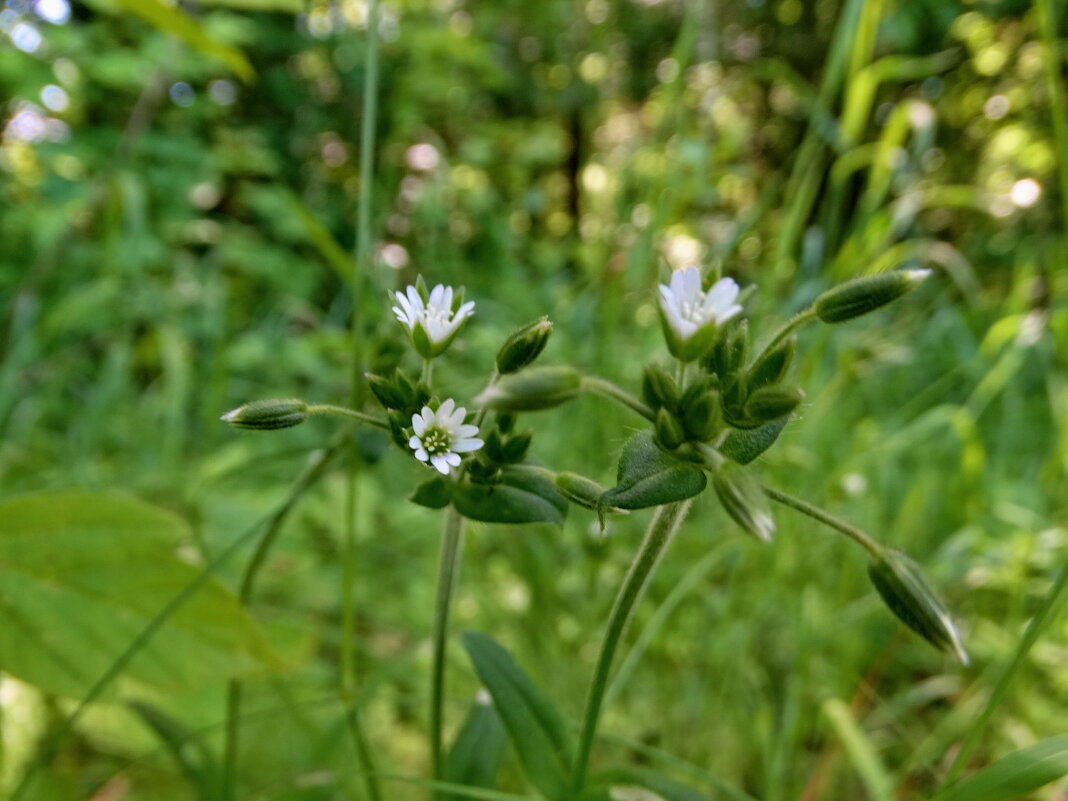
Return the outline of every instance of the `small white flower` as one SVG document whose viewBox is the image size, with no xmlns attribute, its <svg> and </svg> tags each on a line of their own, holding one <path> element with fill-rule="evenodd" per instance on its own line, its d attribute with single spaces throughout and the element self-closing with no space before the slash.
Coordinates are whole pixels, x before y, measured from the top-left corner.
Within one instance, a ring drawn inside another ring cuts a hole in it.
<svg viewBox="0 0 1068 801">
<path fill-rule="evenodd" d="M 419 414 L 413 414 L 412 425 L 415 433 L 408 442 L 418 460 L 429 463 L 443 475 L 447 475 L 452 467 L 458 466 L 462 461 L 459 454 L 479 450 L 485 442 L 475 436 L 479 433 L 478 426 L 463 423 L 467 412 L 463 407 L 457 408 L 453 399 L 446 399 L 435 412 L 428 406 L 424 406 Z"/>
<path fill-rule="evenodd" d="M 438 284 L 429 292 L 429 298 L 425 301 L 415 286 L 409 285 L 405 292 L 394 292 L 398 305 L 391 308 L 397 319 L 407 327 L 417 350 L 426 358 L 433 358 L 445 350 L 459 331 L 465 320 L 473 314 L 475 303 L 469 300 L 453 311 L 454 289 Z"/>
<path fill-rule="evenodd" d="M 669 286 L 662 283 L 659 287 L 659 306 L 669 347 L 675 356 L 688 362 L 701 356 L 711 344 L 717 328 L 741 312 L 743 308 L 736 302 L 740 288 L 732 278 L 723 278 L 716 282 L 707 293 L 702 291 L 702 281 L 699 269 L 695 265 L 682 270 L 673 271 Z"/>
</svg>

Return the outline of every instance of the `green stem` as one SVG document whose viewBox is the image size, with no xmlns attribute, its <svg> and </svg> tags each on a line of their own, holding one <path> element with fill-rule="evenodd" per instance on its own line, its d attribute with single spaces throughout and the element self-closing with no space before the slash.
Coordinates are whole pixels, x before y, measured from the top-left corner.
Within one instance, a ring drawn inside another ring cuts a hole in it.
<svg viewBox="0 0 1068 801">
<path fill-rule="evenodd" d="M 430 715 L 431 727 L 432 776 L 436 780 L 443 779 L 443 708 L 446 648 L 453 593 L 457 582 L 463 543 L 463 519 L 451 505 L 445 509 L 444 515 L 432 634 L 433 647 Z"/>
<path fill-rule="evenodd" d="M 316 404 L 307 407 L 306 411 L 307 415 L 328 414 L 347 417 L 379 428 L 385 430 L 389 430 L 389 425 L 387 421 L 370 414 L 345 407 L 329 404 Z"/>
<path fill-rule="evenodd" d="M 1061 77 L 1061 64 L 1058 46 L 1056 8 L 1052 0 L 1037 0 L 1035 5 L 1043 47 L 1043 61 L 1047 93 L 1049 98 L 1049 106 L 1057 148 L 1057 161 L 1061 200 L 1062 225 L 1068 224 L 1068 115 L 1065 110 L 1066 99 Z"/>
<path fill-rule="evenodd" d="M 795 330 L 805 323 L 810 321 L 816 319 L 816 311 L 813 306 L 803 310 L 785 322 L 775 333 L 769 342 L 765 345 L 757 356 L 752 361 L 753 365 L 757 363 L 768 353 L 784 340 Z"/>
<path fill-rule="evenodd" d="M 810 503 L 781 491 L 765 486 L 764 491 L 769 498 L 779 503 L 802 513 L 844 534 L 852 539 L 867 550 L 873 557 L 878 558 L 885 552 L 885 548 L 864 531 L 829 513 Z"/>
<path fill-rule="evenodd" d="M 1031 650 L 1039 638 L 1054 621 L 1061 603 L 1068 595 L 1068 566 L 1062 568 L 1058 577 L 1046 595 L 1038 612 L 1031 620 L 1014 653 L 1013 657 L 1000 677 L 990 697 L 974 723 L 968 727 L 968 732 L 940 786 L 948 786 L 957 778 L 990 722 L 994 713 L 1003 701 L 1011 684 L 1023 666 Z"/>
<path fill-rule="evenodd" d="M 602 396 L 613 400 L 651 421 L 655 421 L 655 413 L 640 400 L 612 382 L 602 378 L 591 376 L 583 376 L 581 387 L 583 391 Z"/>
<path fill-rule="evenodd" d="M 432 380 L 433 370 L 433 361 L 429 358 L 424 358 L 421 375 L 421 382 L 428 387 L 430 386 Z"/>
<path fill-rule="evenodd" d="M 572 775 L 572 793 L 579 796 L 584 786 L 589 759 L 598 724 L 602 703 L 615 654 L 629 619 L 660 559 L 692 504 L 692 499 L 658 507 L 646 531 L 643 541 L 627 574 L 612 607 L 598 657 L 588 696 L 576 760 Z"/>
</svg>

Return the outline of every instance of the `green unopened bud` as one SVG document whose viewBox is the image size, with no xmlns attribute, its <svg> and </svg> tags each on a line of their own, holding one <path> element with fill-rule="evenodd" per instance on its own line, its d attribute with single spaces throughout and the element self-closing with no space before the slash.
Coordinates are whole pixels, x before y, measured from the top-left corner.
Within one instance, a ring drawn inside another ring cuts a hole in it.
<svg viewBox="0 0 1068 801">
<path fill-rule="evenodd" d="M 760 424 L 780 418 L 794 411 L 804 398 L 803 392 L 797 388 L 777 385 L 760 388 L 750 393 L 745 405 L 745 414 L 754 421 Z"/>
<path fill-rule="evenodd" d="M 724 508 L 734 521 L 746 531 L 761 541 L 767 542 L 771 540 L 775 527 L 767 497 L 755 476 L 747 468 L 726 460 L 713 474 L 712 481 L 714 489 Z"/>
<path fill-rule="evenodd" d="M 818 318 L 825 323 L 839 323 L 854 319 L 877 309 L 897 299 L 910 291 L 929 275 L 931 271 L 924 269 L 890 271 L 871 276 L 854 279 L 821 294 L 816 300 L 814 306 Z"/>
<path fill-rule="evenodd" d="M 748 384 L 751 389 L 778 383 L 785 375 L 793 358 L 796 347 L 796 337 L 789 338 L 759 358 L 748 371 Z"/>
<path fill-rule="evenodd" d="M 591 479 L 575 473 L 563 472 L 556 475 L 555 484 L 560 493 L 569 501 L 585 508 L 593 510 L 597 509 L 600 497 L 607 489 Z"/>
<path fill-rule="evenodd" d="M 656 437 L 660 445 L 669 450 L 673 450 L 679 447 L 685 439 L 685 434 L 678 420 L 666 409 L 662 408 L 658 411 L 655 425 Z"/>
<path fill-rule="evenodd" d="M 747 320 L 741 320 L 738 324 L 733 326 L 717 343 L 712 349 L 706 362 L 706 367 L 722 380 L 732 375 L 742 368 L 747 357 L 749 333 Z"/>
<path fill-rule="evenodd" d="M 719 394 L 714 392 L 707 392 L 685 405 L 682 412 L 682 422 L 687 438 L 696 441 L 706 441 L 712 438 L 719 428 L 720 414 Z"/>
<path fill-rule="evenodd" d="M 301 399 L 272 399 L 255 401 L 236 408 L 222 415 L 220 419 L 237 428 L 251 430 L 275 430 L 295 426 L 303 422 L 307 417 L 307 404 Z"/>
<path fill-rule="evenodd" d="M 902 622 L 937 648 L 953 652 L 965 666 L 969 661 L 956 627 L 934 589 L 927 580 L 918 564 L 901 551 L 888 550 L 869 566 L 869 575 L 878 593 L 889 608 Z"/>
<path fill-rule="evenodd" d="M 641 388 L 642 398 L 649 407 L 655 410 L 663 407 L 673 411 L 677 407 L 678 397 L 678 390 L 675 382 L 671 375 L 659 365 L 650 364 L 644 369 Z"/>
<path fill-rule="evenodd" d="M 479 407 L 513 412 L 541 410 L 558 406 L 576 397 L 581 390 L 581 375 L 573 368 L 562 366 L 537 367 L 504 376 L 484 390 L 475 400 Z"/>
<path fill-rule="evenodd" d="M 532 439 L 532 435 L 529 431 L 512 436 L 508 439 L 503 448 L 503 461 L 506 463 L 518 463 L 523 461 L 529 449 Z"/>
<path fill-rule="evenodd" d="M 365 375 L 371 392 L 383 407 L 387 409 L 406 409 L 406 399 L 398 389 L 395 383 L 381 376 L 369 373 Z"/>
<path fill-rule="evenodd" d="M 504 374 L 515 372 L 533 363 L 545 348 L 554 328 L 548 317 L 544 317 L 518 330 L 509 337 L 499 351 L 496 358 L 496 365 L 499 373 Z"/>
</svg>

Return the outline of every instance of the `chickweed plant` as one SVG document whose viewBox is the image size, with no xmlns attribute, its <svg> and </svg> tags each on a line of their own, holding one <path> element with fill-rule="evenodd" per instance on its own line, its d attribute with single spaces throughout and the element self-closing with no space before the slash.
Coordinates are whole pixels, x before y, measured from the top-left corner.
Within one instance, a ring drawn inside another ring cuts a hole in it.
<svg viewBox="0 0 1068 801">
<path fill-rule="evenodd" d="M 429 289 L 422 278 L 389 300 L 419 370 L 365 376 L 378 411 L 293 399 L 253 401 L 221 417 L 236 428 L 272 431 L 299 425 L 312 415 L 336 415 L 387 431 L 400 457 L 424 464 L 428 477 L 409 494 L 410 502 L 442 511 L 442 527 L 433 632 L 428 741 L 433 772 L 428 784 L 439 792 L 459 792 L 457 785 L 488 781 L 477 762 L 492 750 L 482 743 L 478 704 L 449 749 L 444 741 L 443 710 L 446 658 L 465 520 L 504 524 L 561 524 L 572 505 L 598 518 L 603 529 L 607 516 L 654 510 L 607 619 L 576 742 L 561 713 L 500 645 L 480 632 L 465 631 L 460 638 L 532 786 L 549 800 L 607 799 L 620 780 L 620 770 L 588 771 L 608 681 L 629 619 L 694 501 L 710 485 L 729 517 L 761 543 L 771 543 L 776 527 L 773 506 L 780 505 L 830 527 L 868 552 L 871 584 L 893 614 L 933 645 L 968 662 L 957 628 L 918 565 L 903 553 L 886 548 L 862 530 L 783 490 L 764 485 L 752 463 L 774 445 L 805 396 L 789 377 L 797 354 L 795 330 L 809 323 L 840 325 L 897 300 L 928 276 L 925 270 L 892 271 L 852 280 L 827 291 L 754 347 L 739 288 L 734 279 L 705 276 L 697 265 L 675 271 L 659 289 L 658 305 L 667 352 L 635 376 L 636 392 L 568 366 L 536 364 L 554 331 L 548 317 L 521 327 L 502 344 L 483 391 L 472 399 L 458 399 L 436 380 L 434 367 L 476 314 L 476 301 L 465 301 L 463 290 L 439 285 Z M 645 420 L 645 427 L 626 441 L 619 456 L 615 486 L 605 488 L 586 476 L 553 470 L 536 459 L 535 432 L 522 426 L 525 414 L 561 408 L 584 392 L 621 405 Z M 663 795 L 667 779 L 643 772 L 626 780 Z"/>
</svg>

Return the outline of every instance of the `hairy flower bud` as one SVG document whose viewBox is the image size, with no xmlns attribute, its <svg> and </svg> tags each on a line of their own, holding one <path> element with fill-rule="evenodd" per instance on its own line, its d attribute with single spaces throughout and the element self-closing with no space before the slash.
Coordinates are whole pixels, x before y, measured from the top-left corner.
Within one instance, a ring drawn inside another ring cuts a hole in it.
<svg viewBox="0 0 1068 801">
<path fill-rule="evenodd" d="M 237 428 L 251 430 L 275 430 L 295 426 L 303 422 L 307 417 L 307 404 L 301 399 L 271 399 L 254 401 L 232 410 L 221 416 L 220 419 Z"/>
<path fill-rule="evenodd" d="M 515 412 L 548 409 L 565 403 L 579 394 L 581 387 L 581 375 L 572 368 L 563 366 L 533 368 L 504 376 L 484 390 L 474 401 L 483 408 Z"/>
<path fill-rule="evenodd" d="M 804 397 L 803 393 L 800 389 L 780 385 L 762 387 L 750 393 L 744 407 L 746 415 L 759 424 L 780 418 L 792 412 L 800 404 Z"/>
<path fill-rule="evenodd" d="M 641 387 L 642 397 L 646 404 L 655 411 L 661 407 L 673 410 L 677 407 L 678 399 L 678 392 L 675 381 L 666 370 L 655 364 L 649 364 L 644 370 Z"/>
<path fill-rule="evenodd" d="M 869 575 L 878 593 L 892 612 L 910 628 L 936 647 L 942 650 L 952 651 L 963 664 L 968 664 L 968 658 L 955 625 L 936 593 L 925 577 L 919 565 L 904 553 L 896 550 L 887 550 L 869 566 Z"/>
<path fill-rule="evenodd" d="M 682 411 L 682 422 L 687 438 L 694 441 L 706 441 L 712 438 L 718 429 L 720 421 L 720 412 L 719 395 L 715 392 L 706 392 L 684 404 Z"/>
<path fill-rule="evenodd" d="M 569 501 L 588 509 L 597 509 L 600 497 L 607 489 L 591 479 L 575 473 L 563 472 L 556 475 L 555 484 L 560 493 Z"/>
<path fill-rule="evenodd" d="M 757 359 L 748 371 L 748 386 L 753 389 L 778 383 L 785 375 L 793 358 L 796 347 L 796 337 L 790 337 Z"/>
<path fill-rule="evenodd" d="M 655 426 L 656 438 L 660 445 L 669 450 L 673 450 L 679 447 L 685 439 L 685 434 L 678 420 L 666 409 L 662 408 L 658 411 Z"/>
<path fill-rule="evenodd" d="M 554 328 L 548 317 L 542 317 L 513 333 L 504 343 L 496 357 L 496 366 L 499 373 L 506 374 L 515 372 L 533 363 L 545 348 Z"/>
<path fill-rule="evenodd" d="M 765 542 L 770 541 L 775 528 L 767 498 L 758 480 L 748 469 L 727 460 L 713 473 L 712 480 L 714 489 L 725 510 L 743 529 L 758 539 Z"/>
<path fill-rule="evenodd" d="M 874 275 L 854 279 L 824 292 L 816 300 L 814 305 L 817 317 L 825 323 L 839 323 L 854 319 L 877 309 L 897 299 L 910 291 L 929 275 L 931 271 L 923 269 L 889 271 Z"/>
</svg>

